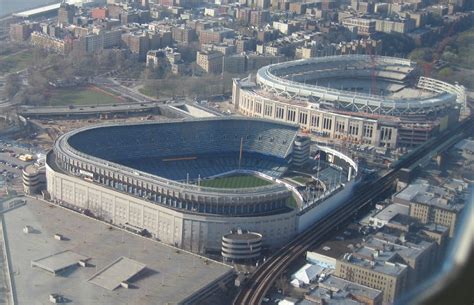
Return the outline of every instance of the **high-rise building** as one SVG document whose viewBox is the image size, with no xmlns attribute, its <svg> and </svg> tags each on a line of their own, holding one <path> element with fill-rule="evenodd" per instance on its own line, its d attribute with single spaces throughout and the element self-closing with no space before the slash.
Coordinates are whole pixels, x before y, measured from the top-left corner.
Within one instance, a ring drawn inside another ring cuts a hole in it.
<svg viewBox="0 0 474 305">
<path fill-rule="evenodd" d="M 35 29 L 39 27 L 37 23 L 22 22 L 22 23 L 11 24 L 10 27 L 10 40 L 15 41 L 19 42 L 27 40 Z"/>
<path fill-rule="evenodd" d="M 197 52 L 196 61 L 197 65 L 202 68 L 205 72 L 217 74 L 222 72 L 223 58 L 223 54 L 219 52 L 215 51 L 207 52 L 203 51 L 199 51 Z"/>
<path fill-rule="evenodd" d="M 226 28 L 210 28 L 212 29 L 203 30 L 199 31 L 198 36 L 199 34 L 199 40 L 201 44 L 215 43 L 219 43 L 223 41 L 224 38 L 229 38 L 234 36 L 235 34 L 234 30 Z"/>
<path fill-rule="evenodd" d="M 74 5 L 66 4 L 68 3 L 64 2 L 63 3 L 62 2 L 58 11 L 58 24 L 66 25 L 69 24 L 73 23 L 73 19 L 75 14 L 75 9 L 76 9 Z"/>
<path fill-rule="evenodd" d="M 242 54 L 236 54 L 238 55 L 228 56 L 224 57 L 224 70 L 225 72 L 234 73 L 242 73 L 246 72 L 246 56 Z"/>
<path fill-rule="evenodd" d="M 39 32 L 34 31 L 31 35 L 31 45 L 42 48 L 52 52 L 55 52 L 64 55 L 69 53 L 73 48 L 73 40 L 69 38 L 61 39 Z"/>
<path fill-rule="evenodd" d="M 344 26 L 355 32 L 359 35 L 366 36 L 368 36 L 375 33 L 376 31 L 376 20 L 354 17 L 348 17 L 350 18 L 343 19 L 342 22 L 343 26 Z"/>
<path fill-rule="evenodd" d="M 257 26 L 261 26 L 266 23 L 270 21 L 271 15 L 270 17 L 270 12 L 267 10 L 252 10 L 250 13 L 250 24 L 253 25 Z"/>
<path fill-rule="evenodd" d="M 196 32 L 194 29 L 182 26 L 180 27 L 173 27 L 172 30 L 172 39 L 177 42 L 186 44 L 191 43 L 191 42 L 196 40 L 197 36 L 196 37 Z"/>
<path fill-rule="evenodd" d="M 236 47 L 236 53 L 240 53 L 248 51 L 255 51 L 256 46 L 256 42 L 255 38 L 245 37 L 241 38 L 236 39 L 235 43 Z"/>
<path fill-rule="evenodd" d="M 108 12 L 107 8 L 100 7 L 98 8 L 93 8 L 91 11 L 91 17 L 95 19 L 100 19 L 102 20 L 107 18 L 108 16 Z"/>
</svg>

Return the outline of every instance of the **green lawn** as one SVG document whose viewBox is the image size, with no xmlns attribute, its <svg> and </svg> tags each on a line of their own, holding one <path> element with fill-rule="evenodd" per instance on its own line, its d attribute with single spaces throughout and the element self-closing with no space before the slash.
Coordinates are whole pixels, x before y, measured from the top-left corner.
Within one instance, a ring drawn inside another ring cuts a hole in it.
<svg viewBox="0 0 474 305">
<path fill-rule="evenodd" d="M 12 55 L 8 55 L 0 58 L 0 74 L 5 74 L 15 72 L 22 70 L 26 68 L 31 64 L 33 60 L 31 51 L 26 51 L 17 53 Z"/>
<path fill-rule="evenodd" d="M 58 89 L 51 91 L 51 97 L 48 101 L 50 106 L 56 106 L 79 105 L 91 105 L 110 104 L 114 104 L 122 102 L 122 100 L 109 94 L 91 88 L 85 87 L 80 88 L 76 88 Z"/>
<path fill-rule="evenodd" d="M 138 91 L 143 94 L 151 97 L 157 97 L 154 93 L 155 91 L 151 88 L 147 86 L 143 86 L 145 87 L 140 88 Z"/>
<path fill-rule="evenodd" d="M 263 186 L 272 184 L 272 182 L 256 176 L 250 175 L 237 175 L 231 176 L 222 177 L 214 179 L 206 180 L 201 181 L 201 186 L 219 188 L 247 188 Z"/>
<path fill-rule="evenodd" d="M 287 206 L 294 209 L 295 208 L 297 208 L 298 204 L 297 206 L 297 202 L 293 194 L 289 199 L 287 203 Z"/>
<path fill-rule="evenodd" d="M 302 176 L 293 176 L 295 177 L 290 177 L 291 179 L 300 183 L 304 184 L 312 179 L 310 177 Z"/>
</svg>

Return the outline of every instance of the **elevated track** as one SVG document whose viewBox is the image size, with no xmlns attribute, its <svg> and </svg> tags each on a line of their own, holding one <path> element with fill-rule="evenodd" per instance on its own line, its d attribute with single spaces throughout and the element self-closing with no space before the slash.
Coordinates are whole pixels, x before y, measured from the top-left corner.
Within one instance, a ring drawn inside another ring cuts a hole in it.
<svg viewBox="0 0 474 305">
<path fill-rule="evenodd" d="M 288 267 L 292 263 L 302 255 L 311 247 L 321 242 L 335 229 L 349 220 L 361 209 L 371 203 L 373 199 L 383 195 L 392 188 L 399 171 L 403 168 L 407 168 L 416 166 L 427 156 L 451 146 L 464 137 L 473 135 L 474 129 L 474 115 L 463 121 L 457 126 L 446 131 L 441 134 L 436 138 L 424 144 L 412 152 L 408 154 L 392 166 L 391 170 L 378 179 L 361 187 L 354 197 L 345 204 L 334 210 L 324 219 L 316 223 L 279 250 L 257 269 L 242 288 L 234 300 L 233 305 L 255 305 L 260 304 L 262 300 L 274 283 L 278 276 L 284 272 Z"/>
</svg>

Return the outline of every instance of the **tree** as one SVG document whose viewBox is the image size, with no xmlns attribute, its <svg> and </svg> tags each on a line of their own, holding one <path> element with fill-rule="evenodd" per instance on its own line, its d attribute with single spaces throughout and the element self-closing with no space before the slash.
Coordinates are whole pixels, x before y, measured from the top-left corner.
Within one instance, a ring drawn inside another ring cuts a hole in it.
<svg viewBox="0 0 474 305">
<path fill-rule="evenodd" d="M 181 57 L 186 63 L 190 63 L 195 61 L 196 59 L 196 53 L 198 49 L 199 51 L 199 45 L 197 42 L 193 42 L 189 44 L 185 46 L 186 45 L 179 45 L 177 49 L 178 52 L 181 53 Z"/>
<path fill-rule="evenodd" d="M 431 62 L 433 58 L 433 50 L 429 48 L 418 48 L 414 50 L 408 55 L 408 57 L 409 59 L 417 62 Z"/>
<path fill-rule="evenodd" d="M 47 89 L 49 81 L 45 75 L 42 71 L 35 70 L 30 74 L 28 79 L 28 83 L 33 92 L 34 91 L 41 92 Z"/>
<path fill-rule="evenodd" d="M 45 97 L 41 94 L 37 93 L 32 93 L 27 96 L 26 101 L 27 104 L 32 105 L 38 106 L 44 104 L 46 100 L 45 101 Z"/>
<path fill-rule="evenodd" d="M 444 51 L 441 58 L 451 63 L 455 63 L 459 62 L 459 60 L 457 54 L 454 53 L 449 51 Z"/>
<path fill-rule="evenodd" d="M 442 69 L 438 72 L 438 76 L 444 79 L 446 79 L 450 78 L 453 74 L 453 70 L 451 68 L 447 67 Z"/>
<path fill-rule="evenodd" d="M 12 73 L 7 76 L 5 84 L 5 92 L 8 97 L 11 98 L 16 95 L 19 91 L 21 87 L 21 80 L 19 76 L 15 73 Z"/>
<path fill-rule="evenodd" d="M 7 60 L 3 60 L 0 65 L 0 72 L 1 74 L 10 72 L 10 70 L 14 69 L 16 65 L 15 62 Z"/>
<path fill-rule="evenodd" d="M 382 40 L 382 44 L 384 49 L 385 54 L 391 56 L 396 56 L 408 54 L 410 52 L 415 48 L 415 44 L 413 40 L 408 36 L 403 34 L 397 33 L 379 33 L 380 39 Z"/>
</svg>

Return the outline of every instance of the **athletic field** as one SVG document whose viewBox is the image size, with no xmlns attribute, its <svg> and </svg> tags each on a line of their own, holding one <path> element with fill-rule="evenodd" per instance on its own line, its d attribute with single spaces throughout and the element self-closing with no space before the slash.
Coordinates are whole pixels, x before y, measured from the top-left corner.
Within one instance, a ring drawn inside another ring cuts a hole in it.
<svg viewBox="0 0 474 305">
<path fill-rule="evenodd" d="M 94 86 L 90 86 L 86 87 L 66 88 L 52 90 L 50 99 L 48 101 L 48 105 L 53 106 L 58 106 L 77 105 L 75 106 L 88 105 L 115 104 L 124 102 L 123 100 L 101 89 Z"/>
<path fill-rule="evenodd" d="M 272 184 L 272 182 L 256 176 L 250 175 L 234 175 L 230 176 L 220 177 L 215 179 L 203 180 L 201 182 L 201 186 L 207 187 L 220 188 L 247 188 L 263 186 Z"/>
</svg>

